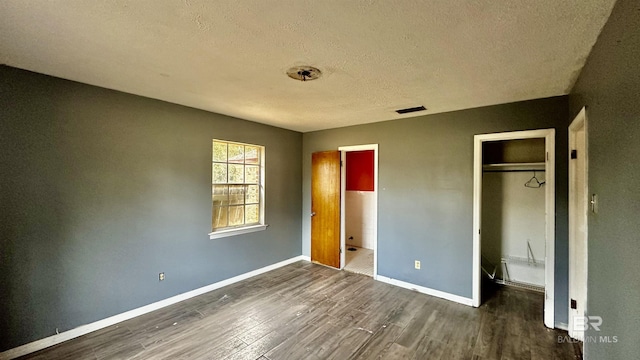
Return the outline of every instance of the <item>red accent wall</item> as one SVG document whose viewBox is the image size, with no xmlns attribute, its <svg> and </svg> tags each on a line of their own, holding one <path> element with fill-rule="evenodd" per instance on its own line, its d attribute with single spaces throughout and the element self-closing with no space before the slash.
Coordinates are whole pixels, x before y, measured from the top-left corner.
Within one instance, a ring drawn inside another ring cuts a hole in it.
<svg viewBox="0 0 640 360">
<path fill-rule="evenodd" d="M 364 151 L 351 151 L 346 153 L 346 191 L 374 191 L 374 150 L 366 150 Z"/>
</svg>

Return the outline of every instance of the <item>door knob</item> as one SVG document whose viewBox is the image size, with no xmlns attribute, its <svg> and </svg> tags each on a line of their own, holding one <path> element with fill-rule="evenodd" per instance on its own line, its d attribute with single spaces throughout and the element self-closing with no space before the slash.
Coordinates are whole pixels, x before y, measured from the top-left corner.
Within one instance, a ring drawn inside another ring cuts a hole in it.
<svg viewBox="0 0 640 360">
<path fill-rule="evenodd" d="M 316 214 L 317 213 L 313 212 L 312 211 L 311 216 L 315 216 Z"/>
</svg>

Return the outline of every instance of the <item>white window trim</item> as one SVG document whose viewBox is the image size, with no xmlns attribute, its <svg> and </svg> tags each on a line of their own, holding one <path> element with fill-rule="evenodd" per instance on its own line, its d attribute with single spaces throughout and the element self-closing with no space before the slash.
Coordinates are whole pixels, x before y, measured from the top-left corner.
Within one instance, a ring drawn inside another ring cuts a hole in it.
<svg viewBox="0 0 640 360">
<path fill-rule="evenodd" d="M 209 233 L 209 239 L 216 239 L 266 230 L 269 225 L 265 223 L 265 211 L 266 207 L 265 200 L 266 194 L 265 181 L 266 165 L 265 146 L 261 145 L 237 142 L 219 139 L 212 139 L 213 141 L 217 141 L 236 144 L 261 147 L 260 175 L 260 223 L 233 228 L 229 228 L 213 231 Z"/>
<path fill-rule="evenodd" d="M 210 239 L 215 239 L 227 237 L 237 235 L 255 232 L 265 230 L 269 226 L 266 224 L 259 224 L 257 225 L 251 225 L 243 227 L 230 229 L 220 230 L 213 232 L 209 233 Z"/>
</svg>

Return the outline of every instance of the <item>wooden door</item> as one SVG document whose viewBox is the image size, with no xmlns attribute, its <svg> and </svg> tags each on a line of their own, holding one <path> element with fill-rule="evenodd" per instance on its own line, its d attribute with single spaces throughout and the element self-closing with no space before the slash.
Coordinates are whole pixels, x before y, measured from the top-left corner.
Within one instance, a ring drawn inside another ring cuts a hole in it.
<svg viewBox="0 0 640 360">
<path fill-rule="evenodd" d="M 340 151 L 327 151 L 325 152 L 317 152 L 312 154 L 311 201 L 311 261 L 340 269 L 340 166 Z"/>
</svg>

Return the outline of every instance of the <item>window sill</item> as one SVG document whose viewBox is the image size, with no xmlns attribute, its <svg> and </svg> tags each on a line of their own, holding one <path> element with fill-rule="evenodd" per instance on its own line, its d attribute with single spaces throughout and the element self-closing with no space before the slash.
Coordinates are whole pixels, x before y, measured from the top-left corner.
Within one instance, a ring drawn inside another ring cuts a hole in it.
<svg viewBox="0 0 640 360">
<path fill-rule="evenodd" d="M 254 225 L 240 228 L 223 230 L 213 232 L 209 233 L 210 239 L 215 239 L 232 236 L 249 233 L 265 230 L 269 226 L 265 224 L 261 224 L 259 225 Z"/>
</svg>

